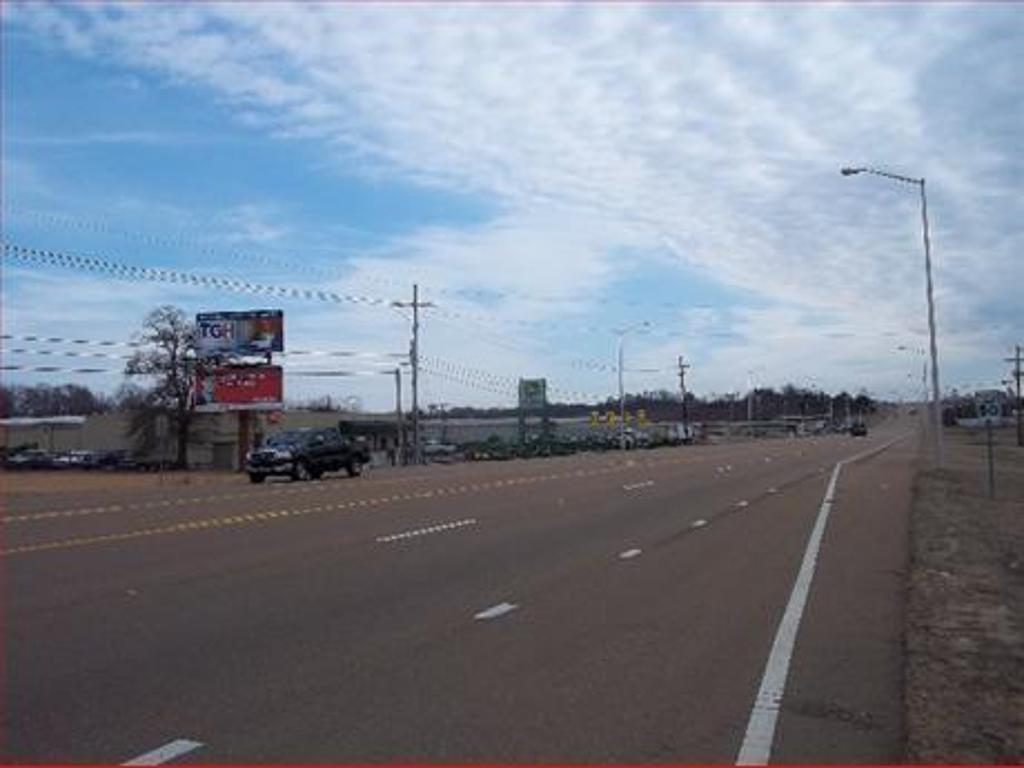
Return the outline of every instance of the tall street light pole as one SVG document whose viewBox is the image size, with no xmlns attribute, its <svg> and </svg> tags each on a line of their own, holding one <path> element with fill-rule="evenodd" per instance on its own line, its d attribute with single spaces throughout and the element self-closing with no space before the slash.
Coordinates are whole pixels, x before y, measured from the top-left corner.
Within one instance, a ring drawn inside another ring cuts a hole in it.
<svg viewBox="0 0 1024 768">
<path fill-rule="evenodd" d="M 617 347 L 617 362 L 619 405 L 619 436 L 620 450 L 626 450 L 624 391 L 624 338 L 627 333 L 650 326 L 647 320 L 640 323 L 612 330 L 618 336 Z"/>
<path fill-rule="evenodd" d="M 924 178 L 914 178 L 891 173 L 867 167 L 845 167 L 841 169 L 842 176 L 850 176 L 865 173 L 879 176 L 902 183 L 916 185 L 920 192 L 926 279 L 926 286 L 930 347 L 933 421 L 935 437 L 935 455 L 937 466 L 942 467 L 944 463 L 944 452 L 942 426 L 941 401 L 937 355 L 937 348 L 931 264 L 931 250 L 929 224 L 927 212 L 926 183 Z"/>
</svg>

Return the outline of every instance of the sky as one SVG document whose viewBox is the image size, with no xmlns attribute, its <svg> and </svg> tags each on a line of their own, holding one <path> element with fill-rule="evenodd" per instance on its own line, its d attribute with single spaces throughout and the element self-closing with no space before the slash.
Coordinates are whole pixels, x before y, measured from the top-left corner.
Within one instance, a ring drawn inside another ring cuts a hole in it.
<svg viewBox="0 0 1024 768">
<path fill-rule="evenodd" d="M 392 355 L 408 351 L 411 318 L 391 301 L 410 301 L 414 282 L 432 307 L 421 310 L 422 403 L 512 405 L 518 377 L 547 377 L 552 400 L 604 398 L 616 394 L 616 347 L 622 339 L 626 390 L 678 390 L 677 358 L 687 359 L 687 387 L 702 396 L 791 383 L 836 392 L 865 390 L 881 398 L 917 397 L 928 338 L 919 188 L 872 175 L 840 176 L 841 166 L 866 166 L 927 180 L 942 386 L 960 391 L 999 386 L 1014 344 L 1024 343 L 1022 154 L 1024 15 L 1013 4 L 495 3 L 30 3 L 3 3 L 2 204 L 4 244 L 210 277 L 212 287 L 133 279 L 4 256 L 3 278 L 4 365 L 107 368 L 108 374 L 6 372 L 7 383 L 81 383 L 109 392 L 121 384 L 124 348 L 22 341 L 27 335 L 129 342 L 151 308 L 170 302 L 187 312 L 265 308 L 284 309 L 286 350 L 359 351 L 355 358 L 285 357 L 287 399 L 329 396 L 375 410 L 393 406 Z M 280 298 L 229 289 L 221 280 L 332 292 L 343 299 Z M 302 377 L 301 370 L 347 370 L 366 375 L 343 378 Z M 59 354 L 68 349 L 111 356 L 84 359 Z"/>
</svg>

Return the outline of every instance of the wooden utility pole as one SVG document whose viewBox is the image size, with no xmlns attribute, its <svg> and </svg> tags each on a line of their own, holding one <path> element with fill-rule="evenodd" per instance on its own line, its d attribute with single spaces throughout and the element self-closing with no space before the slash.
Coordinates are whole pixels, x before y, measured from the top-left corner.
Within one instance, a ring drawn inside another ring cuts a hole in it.
<svg viewBox="0 0 1024 768">
<path fill-rule="evenodd" d="M 413 437 L 413 460 L 415 464 L 422 464 L 422 457 L 419 423 L 418 393 L 419 349 L 418 339 L 419 335 L 419 309 L 435 306 L 430 302 L 420 302 L 418 298 L 418 284 L 414 284 L 412 302 L 392 301 L 392 306 L 403 308 L 412 308 L 413 312 L 412 325 L 412 337 L 410 349 Z"/>
<path fill-rule="evenodd" d="M 684 429 L 684 434 L 688 435 L 688 421 L 687 398 L 687 392 L 685 382 L 686 371 L 692 366 L 684 362 L 683 356 L 678 356 L 678 366 L 682 404 L 682 418 Z"/>
<path fill-rule="evenodd" d="M 395 385 L 396 409 L 396 464 L 400 465 L 404 465 L 405 461 L 405 449 L 404 430 L 401 395 L 401 370 L 399 366 L 394 369 Z"/>
</svg>

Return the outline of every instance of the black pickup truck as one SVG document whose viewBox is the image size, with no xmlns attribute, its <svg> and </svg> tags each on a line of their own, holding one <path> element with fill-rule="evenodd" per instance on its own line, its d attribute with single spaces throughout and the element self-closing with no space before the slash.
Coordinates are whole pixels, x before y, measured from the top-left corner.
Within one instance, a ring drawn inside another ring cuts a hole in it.
<svg viewBox="0 0 1024 768">
<path fill-rule="evenodd" d="M 368 452 L 360 442 L 343 436 L 337 428 L 304 428 L 284 431 L 271 435 L 262 446 L 249 452 L 246 463 L 246 470 L 252 483 L 261 483 L 270 475 L 288 476 L 295 480 L 317 479 L 327 472 L 346 470 L 349 476 L 359 475 L 370 459 Z"/>
</svg>

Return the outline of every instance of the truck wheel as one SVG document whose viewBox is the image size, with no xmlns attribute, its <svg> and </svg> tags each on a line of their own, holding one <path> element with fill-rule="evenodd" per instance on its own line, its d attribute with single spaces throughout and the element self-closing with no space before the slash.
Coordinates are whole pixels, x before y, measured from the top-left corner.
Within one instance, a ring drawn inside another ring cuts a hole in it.
<svg viewBox="0 0 1024 768">
<path fill-rule="evenodd" d="M 358 462 L 349 462 L 346 466 L 346 471 L 349 477 L 354 477 L 360 475 L 362 470 L 362 465 Z"/>
<path fill-rule="evenodd" d="M 313 480 L 320 480 L 324 473 L 323 470 L 319 469 L 310 469 L 310 475 Z"/>
<path fill-rule="evenodd" d="M 298 481 L 307 481 L 311 479 L 312 475 L 306 463 L 301 461 L 296 464 L 292 474 L 292 479 Z"/>
<path fill-rule="evenodd" d="M 249 476 L 250 482 L 255 484 L 259 484 L 264 482 L 267 476 L 260 474 L 250 473 Z"/>
</svg>

